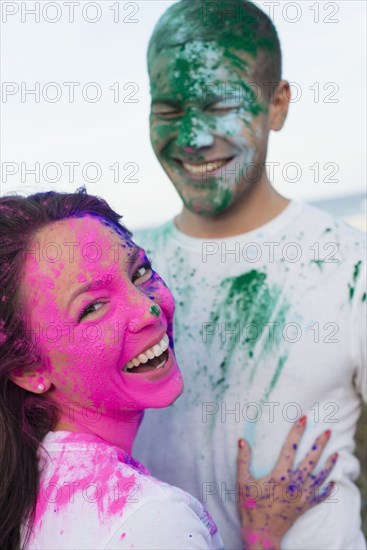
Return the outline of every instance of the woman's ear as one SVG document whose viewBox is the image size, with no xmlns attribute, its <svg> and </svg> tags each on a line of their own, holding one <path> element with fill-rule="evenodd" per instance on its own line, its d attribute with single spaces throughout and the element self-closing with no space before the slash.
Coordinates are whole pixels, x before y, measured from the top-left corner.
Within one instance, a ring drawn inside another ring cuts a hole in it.
<svg viewBox="0 0 367 550">
<path fill-rule="evenodd" d="M 39 365 L 33 365 L 35 366 L 24 368 L 20 367 L 14 370 L 10 378 L 15 384 L 21 387 L 26 390 L 36 394 L 40 394 L 44 393 L 49 390 L 51 386 L 51 382 L 45 373 L 43 368 Z"/>
<path fill-rule="evenodd" d="M 281 80 L 278 85 L 274 93 L 270 103 L 269 116 L 269 128 L 272 130 L 277 131 L 281 130 L 283 126 L 287 116 L 290 100 L 291 99 L 290 86 L 288 82 L 284 80 Z"/>
</svg>

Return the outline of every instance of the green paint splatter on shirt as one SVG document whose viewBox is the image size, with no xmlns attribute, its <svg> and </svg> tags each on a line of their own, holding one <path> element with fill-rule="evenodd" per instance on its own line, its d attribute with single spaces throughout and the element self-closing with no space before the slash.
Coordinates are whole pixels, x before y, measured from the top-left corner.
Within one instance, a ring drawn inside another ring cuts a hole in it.
<svg viewBox="0 0 367 550">
<path fill-rule="evenodd" d="M 220 366 L 220 378 L 216 382 L 215 387 L 222 386 L 227 379 L 230 371 L 235 350 L 241 345 L 244 349 L 244 368 L 252 366 L 249 381 L 251 383 L 255 375 L 259 359 L 264 355 L 271 354 L 275 347 L 279 347 L 281 340 L 281 331 L 278 327 L 283 327 L 289 306 L 288 302 L 279 303 L 282 296 L 281 288 L 275 286 L 269 287 L 266 280 L 268 274 L 253 270 L 236 277 L 224 279 L 220 286 L 221 301 L 216 310 L 212 312 L 210 321 L 217 327 L 221 335 L 226 335 L 222 343 L 225 347 L 226 355 Z M 278 366 L 269 391 L 273 388 L 280 375 L 286 359 L 285 355 Z M 272 337 L 264 337 L 264 331 L 270 324 L 279 330 L 273 330 Z M 259 355 L 254 359 L 256 346 L 261 339 Z M 219 398 L 224 393 L 220 392 Z"/>
<path fill-rule="evenodd" d="M 287 359 L 287 356 L 284 355 L 279 358 L 278 364 L 274 373 L 272 379 L 266 392 L 264 398 L 263 396 L 262 402 L 265 402 L 268 398 L 271 392 L 274 388 L 277 382 Z"/>
<path fill-rule="evenodd" d="M 362 297 L 362 302 L 366 301 L 366 292 L 365 292 Z"/>
<path fill-rule="evenodd" d="M 348 283 L 349 295 L 349 300 L 351 303 L 354 295 L 354 294 L 357 281 L 360 273 L 360 268 L 363 260 L 359 260 L 354 266 L 353 279 L 352 283 Z"/>
<path fill-rule="evenodd" d="M 323 270 L 324 260 L 323 260 L 317 259 L 319 260 L 311 260 L 310 263 L 311 264 L 313 263 L 316 264 L 319 268 L 321 272 Z"/>
</svg>

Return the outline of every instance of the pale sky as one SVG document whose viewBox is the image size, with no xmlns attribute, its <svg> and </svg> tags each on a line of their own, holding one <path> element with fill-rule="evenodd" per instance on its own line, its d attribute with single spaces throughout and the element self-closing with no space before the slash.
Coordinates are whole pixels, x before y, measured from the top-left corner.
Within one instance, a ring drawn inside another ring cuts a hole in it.
<svg viewBox="0 0 367 550">
<path fill-rule="evenodd" d="M 149 91 L 145 57 L 149 37 L 158 18 L 172 2 L 168 0 L 84 2 L 39 2 L 40 22 L 29 11 L 36 9 L 37 2 L 1 2 L 2 18 L 1 60 L 2 68 L 2 137 L 1 154 L 2 170 L 1 193 L 49 190 L 72 191 L 85 182 L 89 192 L 104 196 L 124 217 L 125 224 L 132 229 L 160 224 L 180 211 L 181 202 L 155 157 L 149 141 Z M 283 77 L 297 84 L 291 89 L 302 96 L 291 104 L 288 120 L 282 131 L 271 135 L 268 160 L 273 169 L 275 187 L 288 197 L 311 200 L 361 192 L 365 189 L 365 129 L 366 65 L 364 27 L 367 4 L 363 1 L 318 2 L 313 1 L 289 2 L 280 0 L 256 2 L 268 13 L 272 9 L 283 50 Z M 39 102 L 25 91 L 40 86 Z M 40 183 L 27 171 L 35 167 L 39 163 Z M 69 102 L 70 86 L 63 83 L 74 82 L 74 103 Z M 74 181 L 70 181 L 71 163 L 76 163 Z M 102 93 L 99 101 L 91 103 L 97 93 Z M 71 5 L 74 9 L 74 22 L 70 22 Z M 114 102 L 119 87 L 120 101 Z M 99 18 L 94 24 L 87 21 Z"/>
</svg>

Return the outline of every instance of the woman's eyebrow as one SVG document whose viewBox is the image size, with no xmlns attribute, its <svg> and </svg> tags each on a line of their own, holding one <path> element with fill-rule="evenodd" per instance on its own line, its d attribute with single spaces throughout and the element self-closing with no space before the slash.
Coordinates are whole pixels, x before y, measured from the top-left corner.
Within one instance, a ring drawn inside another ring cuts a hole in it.
<svg viewBox="0 0 367 550">
<path fill-rule="evenodd" d="M 67 306 L 67 311 L 69 311 L 70 306 L 73 301 L 80 295 L 88 291 L 93 290 L 97 290 L 106 286 L 106 278 L 102 279 L 97 279 L 83 285 L 77 288 L 71 295 L 68 301 Z"/>
<path fill-rule="evenodd" d="M 105 277 L 90 281 L 78 287 L 71 295 L 67 303 L 67 311 L 69 311 L 70 306 L 75 299 L 81 294 L 87 292 L 91 290 L 97 290 L 106 287 L 107 281 L 109 281 L 111 277 Z M 136 261 L 139 256 L 143 251 L 143 249 L 139 247 L 135 247 L 133 253 L 129 254 L 125 261 L 129 266 L 133 265 Z"/>
</svg>

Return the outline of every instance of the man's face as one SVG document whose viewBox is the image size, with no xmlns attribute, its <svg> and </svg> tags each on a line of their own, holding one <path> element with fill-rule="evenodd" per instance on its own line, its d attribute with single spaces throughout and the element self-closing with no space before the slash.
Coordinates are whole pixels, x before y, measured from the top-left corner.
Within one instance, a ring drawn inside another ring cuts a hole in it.
<svg viewBox="0 0 367 550">
<path fill-rule="evenodd" d="M 187 208 L 192 212 L 206 216 L 213 216 L 229 208 L 250 188 L 258 182 L 264 169 L 269 129 L 268 116 L 268 105 L 262 100 L 259 87 L 253 85 L 251 58 L 243 53 L 234 54 L 213 42 L 197 42 L 189 42 L 184 46 L 165 50 L 153 59 L 149 67 L 152 101 L 150 124 L 151 141 L 157 157 Z"/>
</svg>

